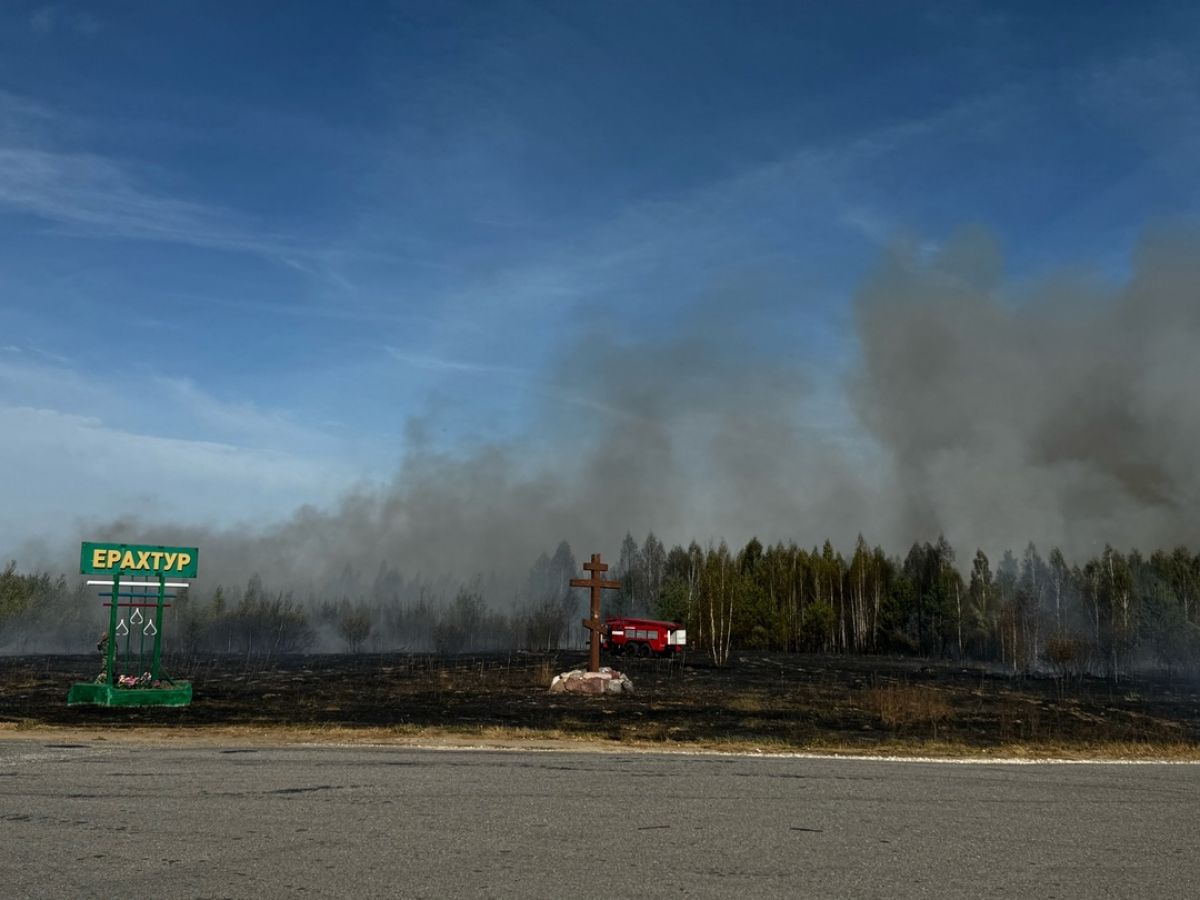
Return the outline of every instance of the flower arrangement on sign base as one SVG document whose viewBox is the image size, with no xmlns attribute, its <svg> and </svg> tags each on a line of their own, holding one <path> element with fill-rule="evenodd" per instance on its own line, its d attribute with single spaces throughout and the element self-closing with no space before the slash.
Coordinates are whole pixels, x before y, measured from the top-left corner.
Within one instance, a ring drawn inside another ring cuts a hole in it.
<svg viewBox="0 0 1200 900">
<path fill-rule="evenodd" d="M 161 680 L 154 680 L 150 672 L 144 672 L 141 676 L 126 675 L 122 675 L 117 678 L 117 686 L 123 688 L 161 688 Z"/>
</svg>

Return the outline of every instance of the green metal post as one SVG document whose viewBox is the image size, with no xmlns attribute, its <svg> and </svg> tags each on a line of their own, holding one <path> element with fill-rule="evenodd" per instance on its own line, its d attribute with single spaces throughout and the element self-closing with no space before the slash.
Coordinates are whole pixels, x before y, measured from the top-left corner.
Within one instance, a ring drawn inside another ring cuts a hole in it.
<svg viewBox="0 0 1200 900">
<path fill-rule="evenodd" d="M 145 621 L 139 624 L 139 658 L 137 671 L 139 678 L 145 670 L 144 665 L 145 636 L 144 622 L 149 621 L 149 617 L 145 617 Z M 141 593 L 146 596 L 145 588 Z M 139 611 L 142 608 L 138 607 Z"/>
<path fill-rule="evenodd" d="M 113 580 L 106 659 L 106 679 L 109 686 L 114 685 L 114 670 L 116 635 L 116 628 L 120 588 L 120 572 L 114 574 Z"/>
<path fill-rule="evenodd" d="M 122 670 L 122 674 L 129 674 L 128 670 L 131 663 L 131 652 L 130 647 L 132 627 L 124 619 L 126 626 L 125 639 L 126 637 L 123 659 L 121 666 Z"/>
<path fill-rule="evenodd" d="M 163 614 L 165 594 L 165 576 L 160 572 L 155 624 L 156 630 L 154 637 L 154 643 L 151 674 L 153 683 L 159 681 L 160 673 L 160 662 Z"/>
</svg>

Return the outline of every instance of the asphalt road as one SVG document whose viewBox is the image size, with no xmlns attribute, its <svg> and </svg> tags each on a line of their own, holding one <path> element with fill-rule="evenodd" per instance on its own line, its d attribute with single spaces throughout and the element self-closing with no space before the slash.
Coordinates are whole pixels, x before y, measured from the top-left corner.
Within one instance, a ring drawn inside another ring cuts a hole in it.
<svg viewBox="0 0 1200 900">
<path fill-rule="evenodd" d="M 1200 765 L 987 765 L 790 758 L 426 750 L 348 747 L 141 747 L 94 742 L 66 744 L 0 740 L 0 897 L 282 897 L 286 896 L 600 898 L 631 897 L 1037 897 L 1186 897 L 1200 892 L 1196 812 L 1200 810 Z"/>
</svg>

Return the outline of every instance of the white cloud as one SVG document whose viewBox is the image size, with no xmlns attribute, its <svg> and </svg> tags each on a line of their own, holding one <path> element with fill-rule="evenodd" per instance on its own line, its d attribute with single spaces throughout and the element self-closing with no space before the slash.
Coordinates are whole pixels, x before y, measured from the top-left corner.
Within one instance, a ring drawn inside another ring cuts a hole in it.
<svg viewBox="0 0 1200 900">
<path fill-rule="evenodd" d="M 226 523 L 256 517 L 281 518 L 303 503 L 327 503 L 369 471 L 363 450 L 351 435 L 331 434 L 328 428 L 309 427 L 285 412 L 261 408 L 251 403 L 223 401 L 188 380 L 161 376 L 142 377 L 135 382 L 94 376 L 20 352 L 0 354 L 0 472 L 4 472 L 4 515 L 0 517 L 0 552 L 32 536 L 61 533 L 78 518 L 141 512 L 148 517 L 186 517 L 189 521 Z"/>
<path fill-rule="evenodd" d="M 0 550 L 12 550 L 29 538 L 73 535 L 80 519 L 135 513 L 149 521 L 184 518 L 190 523 L 230 523 L 252 519 L 278 519 L 304 503 L 329 503 L 356 482 L 352 474 L 326 461 L 275 451 L 200 440 L 187 440 L 143 434 L 111 427 L 98 419 L 41 408 L 0 405 L 0 471 L 5 472 L 5 515 L 0 518 Z"/>
</svg>

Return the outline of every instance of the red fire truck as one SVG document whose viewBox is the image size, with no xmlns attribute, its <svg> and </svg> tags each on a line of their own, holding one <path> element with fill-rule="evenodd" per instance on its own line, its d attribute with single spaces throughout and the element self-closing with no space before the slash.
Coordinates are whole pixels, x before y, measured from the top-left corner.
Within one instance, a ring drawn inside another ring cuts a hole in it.
<svg viewBox="0 0 1200 900">
<path fill-rule="evenodd" d="M 608 618 L 601 634 L 601 648 L 614 655 L 666 656 L 682 652 L 686 644 L 686 631 L 681 623 L 624 617 Z"/>
</svg>

